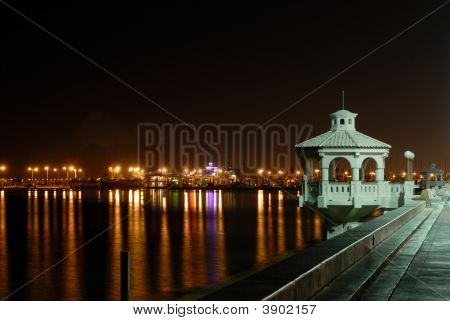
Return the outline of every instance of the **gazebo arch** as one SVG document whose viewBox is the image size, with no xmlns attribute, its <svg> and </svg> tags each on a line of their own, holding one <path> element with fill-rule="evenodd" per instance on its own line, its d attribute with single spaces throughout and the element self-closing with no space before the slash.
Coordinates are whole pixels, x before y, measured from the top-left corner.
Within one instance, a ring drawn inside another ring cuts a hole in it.
<svg viewBox="0 0 450 321">
<path fill-rule="evenodd" d="M 362 161 L 361 166 L 361 171 L 360 176 L 362 181 L 365 182 L 375 181 L 376 179 L 376 170 L 381 167 L 378 164 L 377 160 L 373 157 L 367 157 Z"/>
<path fill-rule="evenodd" d="M 335 182 L 347 182 L 351 176 L 351 164 L 349 159 L 345 157 L 339 156 L 337 156 L 329 161 L 329 166 L 328 164 L 329 172 L 329 180 Z"/>
</svg>

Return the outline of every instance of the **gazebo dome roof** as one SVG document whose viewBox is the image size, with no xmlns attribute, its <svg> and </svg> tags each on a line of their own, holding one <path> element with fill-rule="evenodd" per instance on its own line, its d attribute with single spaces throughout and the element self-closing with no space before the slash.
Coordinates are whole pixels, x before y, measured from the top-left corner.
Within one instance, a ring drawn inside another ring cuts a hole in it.
<svg viewBox="0 0 450 321">
<path fill-rule="evenodd" d="M 351 112 L 350 111 L 345 109 L 342 109 L 330 114 L 330 118 L 355 118 L 358 114 Z"/>
<path fill-rule="evenodd" d="M 318 147 L 341 148 L 391 148 L 390 145 L 371 137 L 364 134 L 355 130 L 350 131 L 344 130 L 338 131 L 329 131 L 318 136 L 312 138 L 301 143 L 294 145 L 298 148 L 303 147 Z"/>
<path fill-rule="evenodd" d="M 330 115 L 331 121 L 331 130 L 320 135 L 295 145 L 295 147 L 300 148 L 310 147 L 313 148 L 360 148 L 391 148 L 390 145 L 357 131 L 355 128 L 355 119 L 357 114 L 344 109 L 342 109 L 335 112 Z"/>
</svg>

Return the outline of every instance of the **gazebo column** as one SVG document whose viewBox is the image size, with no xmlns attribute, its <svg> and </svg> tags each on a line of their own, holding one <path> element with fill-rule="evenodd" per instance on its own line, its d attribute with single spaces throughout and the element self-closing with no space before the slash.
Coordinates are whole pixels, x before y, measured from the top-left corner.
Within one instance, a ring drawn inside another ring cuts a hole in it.
<svg viewBox="0 0 450 321">
<path fill-rule="evenodd" d="M 325 155 L 325 158 L 323 154 L 320 154 L 321 160 L 320 158 L 321 179 L 320 183 L 321 189 L 320 195 L 319 196 L 317 200 L 318 207 L 322 208 L 326 208 L 327 206 L 328 193 L 329 185 L 329 160 Z"/>
<path fill-rule="evenodd" d="M 350 197 L 351 197 L 354 208 L 361 208 L 362 206 L 362 201 L 360 196 L 361 188 L 360 171 L 361 173 L 361 163 L 359 157 L 359 153 L 355 153 L 354 157 L 350 162 L 352 169 L 351 193 Z"/>
<path fill-rule="evenodd" d="M 336 164 L 335 160 L 333 160 L 330 162 L 329 169 L 329 179 L 331 178 L 332 181 L 335 181 L 336 177 L 335 178 L 336 168 Z"/>
<path fill-rule="evenodd" d="M 352 168 L 352 181 L 360 181 L 360 170 L 362 170 L 358 167 L 354 167 L 356 168 Z"/>
<path fill-rule="evenodd" d="M 307 159 L 307 174 L 309 181 L 313 181 L 314 179 L 314 167 L 313 169 L 314 160 L 312 158 L 308 158 L 310 159 Z"/>
<path fill-rule="evenodd" d="M 377 168 L 376 171 L 376 180 L 377 182 L 382 181 L 384 181 L 384 168 Z"/>
</svg>

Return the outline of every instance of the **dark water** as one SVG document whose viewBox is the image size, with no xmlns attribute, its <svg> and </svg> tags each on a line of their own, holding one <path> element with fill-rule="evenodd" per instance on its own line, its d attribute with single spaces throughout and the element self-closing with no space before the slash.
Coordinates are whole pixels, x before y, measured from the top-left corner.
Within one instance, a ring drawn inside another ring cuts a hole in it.
<svg viewBox="0 0 450 321">
<path fill-rule="evenodd" d="M 192 191 L 140 190 L 118 191 L 44 191 L 22 192 L 0 191 L 0 298 L 14 300 L 120 300 L 120 251 L 128 248 L 131 254 L 131 300 L 172 300 L 194 293 L 200 289 L 231 278 L 238 273 L 257 267 L 262 267 L 278 256 L 289 251 L 302 249 L 322 240 L 322 227 L 320 216 L 296 207 L 296 201 L 290 195 L 276 191 Z"/>
</svg>

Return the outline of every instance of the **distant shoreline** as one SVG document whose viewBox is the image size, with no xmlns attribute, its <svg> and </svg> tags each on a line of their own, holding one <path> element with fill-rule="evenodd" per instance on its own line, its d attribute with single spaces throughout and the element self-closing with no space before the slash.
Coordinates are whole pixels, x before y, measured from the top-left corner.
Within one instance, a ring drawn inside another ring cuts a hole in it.
<svg viewBox="0 0 450 321">
<path fill-rule="evenodd" d="M 103 191 L 114 190 L 174 190 L 172 191 L 181 190 L 217 190 L 236 191 L 240 191 L 269 190 L 280 190 L 299 191 L 301 187 L 225 187 L 221 186 L 213 187 L 109 187 L 72 187 L 40 186 L 38 187 L 29 188 L 27 187 L 1 187 L 0 190 L 3 191 L 65 191 L 74 190 L 78 191 L 91 190 Z"/>
</svg>

